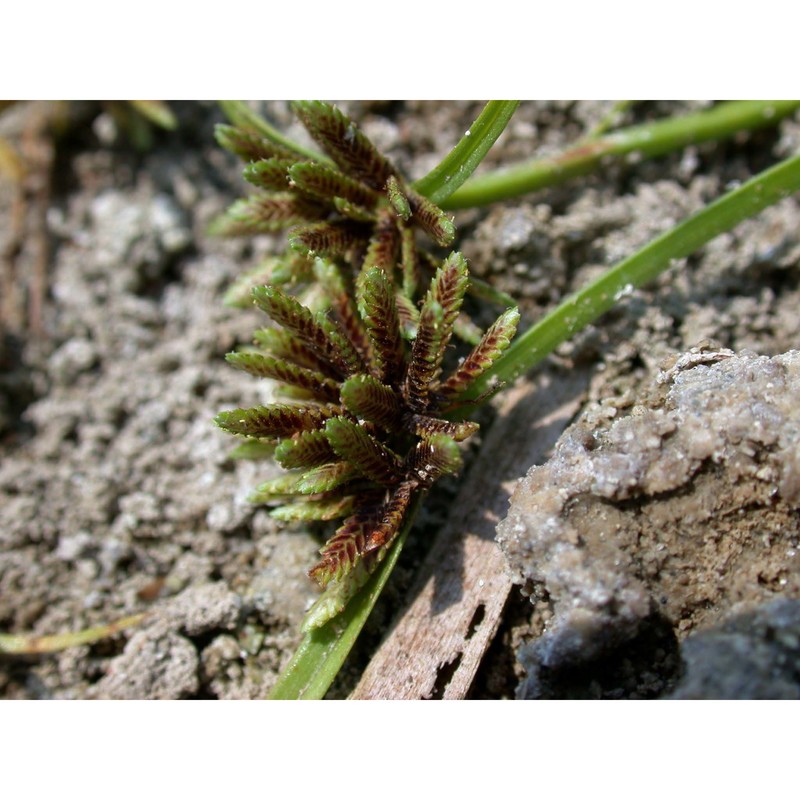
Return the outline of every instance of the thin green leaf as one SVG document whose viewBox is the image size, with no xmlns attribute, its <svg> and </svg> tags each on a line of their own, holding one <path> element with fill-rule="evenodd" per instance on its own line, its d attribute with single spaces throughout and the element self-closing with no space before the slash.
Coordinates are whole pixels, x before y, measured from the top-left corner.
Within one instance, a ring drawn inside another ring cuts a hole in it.
<svg viewBox="0 0 800 800">
<path fill-rule="evenodd" d="M 322 626 L 308 630 L 288 666 L 283 672 L 269 694 L 269 699 L 322 699 L 337 675 L 358 637 L 398 560 L 412 523 L 414 515 L 411 510 L 407 514 L 403 528 L 386 556 L 361 590 L 350 601 L 340 614 Z"/>
<path fill-rule="evenodd" d="M 519 101 L 490 101 L 453 150 L 427 175 L 415 183 L 414 188 L 435 203 L 440 203 L 456 191 L 474 171 L 483 159 L 488 151 L 505 128 L 519 105 Z"/>
<path fill-rule="evenodd" d="M 472 399 L 488 389 L 494 381 L 512 381 L 543 359 L 561 343 L 595 320 L 629 291 L 645 284 L 667 269 L 674 262 L 691 254 L 712 239 L 773 204 L 800 190 L 800 155 L 795 155 L 766 170 L 720 198 L 656 239 L 608 271 L 585 288 L 567 298 L 555 309 L 518 338 L 483 376 L 463 395 L 463 399 Z"/>
<path fill-rule="evenodd" d="M 0 634 L 0 654 L 17 655 L 34 655 L 57 652 L 81 645 L 91 644 L 111 636 L 123 630 L 140 624 L 145 618 L 147 614 L 141 613 L 123 618 L 108 624 L 64 634 L 45 635 L 21 634 Z"/>
<path fill-rule="evenodd" d="M 729 138 L 742 131 L 753 130 L 775 125 L 778 121 L 800 108 L 800 101 L 766 101 L 733 101 L 718 104 L 709 110 L 622 129 L 588 142 L 581 142 L 557 156 L 534 160 L 512 167 L 473 178 L 441 203 L 444 208 L 455 209 L 486 205 L 561 184 L 575 177 L 589 173 L 610 159 L 635 153 L 644 157 L 654 157 L 705 141 Z"/>
</svg>

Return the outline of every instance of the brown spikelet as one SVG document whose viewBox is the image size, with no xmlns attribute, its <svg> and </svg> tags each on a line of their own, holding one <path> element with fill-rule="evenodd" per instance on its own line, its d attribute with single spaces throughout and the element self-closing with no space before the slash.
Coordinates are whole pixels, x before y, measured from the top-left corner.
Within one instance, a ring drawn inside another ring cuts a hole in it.
<svg viewBox="0 0 800 800">
<path fill-rule="evenodd" d="M 342 170 L 349 175 L 365 183 L 376 191 L 382 189 L 388 179 L 395 171 L 391 164 L 374 146 L 352 121 L 334 106 L 320 101 L 304 101 L 292 103 L 295 111 L 311 135 Z"/>
<path fill-rule="evenodd" d="M 269 140 L 254 132 L 245 130 L 231 125 L 219 124 L 215 127 L 215 137 L 219 145 L 236 155 L 244 161 L 255 161 L 276 158 L 296 160 L 296 154 L 289 149 Z"/>
<path fill-rule="evenodd" d="M 379 520 L 379 508 L 362 505 L 356 513 L 346 519 L 320 551 L 321 560 L 309 571 L 309 575 L 323 587 L 332 581 L 340 581 L 351 571 L 363 553 L 368 535 L 376 526 Z"/>
<path fill-rule="evenodd" d="M 402 461 L 397 455 L 371 435 L 361 426 L 343 417 L 333 417 L 325 422 L 325 433 L 334 452 L 342 459 L 352 464 L 364 477 L 383 485 L 397 484 L 401 477 L 400 466 Z"/>
<path fill-rule="evenodd" d="M 388 383 L 392 383 L 401 377 L 404 360 L 404 349 L 393 285 L 383 269 L 375 267 L 360 273 L 357 283 L 357 298 L 359 310 L 371 342 L 378 378 Z"/>
<path fill-rule="evenodd" d="M 349 375 L 361 371 L 361 359 L 352 346 L 340 332 L 334 323 L 320 315 L 316 315 L 292 297 L 285 294 L 275 287 L 266 286 L 253 289 L 253 296 L 257 305 L 263 310 L 277 323 L 294 334 L 321 359 L 335 367 L 340 375 Z"/>
<path fill-rule="evenodd" d="M 282 230 L 288 226 L 324 218 L 327 213 L 325 207 L 307 198 L 288 193 L 276 193 L 272 194 L 259 194 L 237 201 L 219 218 L 211 225 L 211 232 L 215 235 L 234 236 L 274 232 Z"/>
<path fill-rule="evenodd" d="M 341 372 L 325 358 L 309 347 L 294 334 L 286 330 L 275 328 L 262 328 L 256 331 L 254 338 L 255 343 L 267 353 L 297 365 L 318 371 L 328 377 L 339 377 Z"/>
<path fill-rule="evenodd" d="M 317 197 L 332 201 L 336 196 L 353 204 L 367 208 L 374 206 L 380 196 L 363 184 L 350 178 L 333 168 L 324 165 L 308 162 L 295 164 L 288 169 L 288 176 L 296 187 L 302 191 Z"/>
<path fill-rule="evenodd" d="M 413 475 L 422 486 L 429 486 L 443 475 L 455 473 L 461 468 L 462 462 L 460 450 L 454 441 L 447 434 L 436 434 L 418 443 L 414 450 L 410 452 L 405 461 L 405 466 L 409 475 Z"/>
<path fill-rule="evenodd" d="M 354 248 L 367 242 L 370 234 L 370 226 L 349 220 L 337 220 L 330 222 L 321 222 L 297 227 L 290 231 L 289 238 L 290 244 L 293 249 L 311 255 L 317 255 L 329 258 L 340 256 L 345 256 Z"/>
<path fill-rule="evenodd" d="M 318 372 L 294 365 L 267 355 L 255 352 L 238 352 L 227 354 L 226 359 L 234 366 L 258 377 L 269 378 L 296 387 L 306 390 L 321 402 L 334 403 L 339 400 L 339 383 Z"/>
<path fill-rule="evenodd" d="M 368 535 L 364 548 L 363 553 L 367 554 L 380 548 L 385 548 L 392 542 L 399 532 L 404 517 L 418 485 L 417 481 L 404 481 L 395 488 L 382 511 L 380 522 Z"/>
<path fill-rule="evenodd" d="M 455 226 L 453 222 L 439 207 L 423 196 L 415 192 L 408 190 L 408 199 L 413 215 L 414 220 L 441 246 L 446 247 L 453 243 L 455 236 Z"/>
<path fill-rule="evenodd" d="M 319 428 L 325 421 L 342 411 L 334 406 L 322 406 L 273 404 L 269 406 L 259 406 L 247 409 L 238 409 L 218 414 L 215 421 L 218 426 L 231 433 L 257 437 L 285 437 L 301 431 Z"/>
<path fill-rule="evenodd" d="M 476 423 L 468 421 L 454 422 L 425 415 L 417 414 L 411 414 L 405 424 L 417 435 L 425 439 L 429 439 L 435 435 L 444 434 L 458 442 L 463 441 L 478 431 L 480 426 Z"/>
<path fill-rule="evenodd" d="M 400 245 L 400 233 L 389 209 L 384 209 L 379 214 L 375 225 L 373 234 L 369 242 L 362 269 L 365 271 L 374 267 L 384 270 L 388 275 L 392 276 L 397 265 Z"/>
<path fill-rule="evenodd" d="M 486 332 L 480 341 L 449 378 L 443 382 L 439 390 L 440 394 L 446 397 L 452 397 L 466 390 L 481 376 L 508 347 L 514 335 L 520 316 L 518 309 L 514 308 L 504 312 Z"/>
</svg>

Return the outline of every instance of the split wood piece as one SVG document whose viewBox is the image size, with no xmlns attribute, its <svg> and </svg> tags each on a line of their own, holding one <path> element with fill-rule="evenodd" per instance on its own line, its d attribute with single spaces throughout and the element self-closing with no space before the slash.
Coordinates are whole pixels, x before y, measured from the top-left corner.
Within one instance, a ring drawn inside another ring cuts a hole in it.
<svg viewBox="0 0 800 800">
<path fill-rule="evenodd" d="M 507 391 L 500 407 L 500 415 L 486 436 L 480 452 L 453 506 L 453 511 L 425 561 L 417 585 L 410 590 L 412 601 L 376 652 L 350 699 L 465 699 L 484 654 L 496 634 L 512 584 L 502 554 L 494 540 L 496 523 L 507 513 L 509 498 L 517 480 L 535 463 L 543 463 L 557 438 L 579 409 L 588 380 L 586 371 L 575 371 L 566 376 L 543 373 L 534 383 L 525 383 Z"/>
</svg>

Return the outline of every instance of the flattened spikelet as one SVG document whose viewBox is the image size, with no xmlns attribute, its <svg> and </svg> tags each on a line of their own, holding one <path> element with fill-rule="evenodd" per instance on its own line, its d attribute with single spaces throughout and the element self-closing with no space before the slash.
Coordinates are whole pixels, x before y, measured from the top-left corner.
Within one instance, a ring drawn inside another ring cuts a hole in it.
<svg viewBox="0 0 800 800">
<path fill-rule="evenodd" d="M 220 146 L 236 155 L 244 161 L 255 161 L 263 159 L 282 158 L 296 160 L 296 156 L 292 151 L 253 132 L 244 130 L 234 126 L 219 123 L 215 128 L 215 138 Z"/>
<path fill-rule="evenodd" d="M 336 417 L 325 421 L 325 432 L 331 447 L 339 457 L 353 465 L 359 473 L 370 480 L 383 485 L 397 484 L 401 477 L 401 459 L 387 447 L 372 436 L 362 427 L 342 417 Z"/>
<path fill-rule="evenodd" d="M 320 101 L 302 101 L 293 103 L 294 110 L 311 135 L 342 170 L 349 175 L 362 181 L 372 188 L 378 190 L 383 188 L 390 175 L 394 174 L 395 170 L 353 122 L 334 106 Z"/>
<path fill-rule="evenodd" d="M 231 433 L 260 438 L 290 436 L 295 433 L 320 427 L 328 419 L 338 413 L 339 409 L 332 406 L 289 405 L 275 404 L 270 406 L 259 406 L 247 409 L 238 409 L 218 414 L 214 421 L 218 426 Z"/>
<path fill-rule="evenodd" d="M 332 201 L 336 196 L 354 204 L 368 208 L 374 206 L 379 195 L 361 183 L 348 177 L 337 170 L 327 166 L 309 162 L 295 164 L 289 168 L 288 173 L 289 177 L 295 186 L 302 191 L 320 198 Z"/>
<path fill-rule="evenodd" d="M 442 247 L 451 245 L 455 237 L 455 226 L 452 220 L 439 207 L 423 196 L 413 191 L 408 191 L 408 201 L 414 218 L 425 231 Z"/>
<path fill-rule="evenodd" d="M 311 430 L 302 432 L 280 442 L 275 448 L 274 456 L 277 462 L 286 469 L 299 468 L 310 468 L 334 461 L 336 457 L 323 430 Z"/>
<path fill-rule="evenodd" d="M 296 227 L 289 233 L 289 240 L 291 248 L 308 255 L 317 255 L 329 258 L 340 256 L 346 256 L 356 245 L 362 245 L 367 241 L 370 234 L 369 226 L 349 220 L 323 222 Z"/>
<path fill-rule="evenodd" d="M 276 193 L 271 195 L 261 194 L 236 201 L 226 212 L 211 225 L 210 230 L 213 235 L 232 236 L 277 232 L 289 226 L 304 222 L 322 219 L 327 211 L 318 203 L 290 193 Z"/>
<path fill-rule="evenodd" d="M 291 364 L 268 355 L 252 352 L 237 352 L 226 355 L 226 359 L 234 366 L 258 377 L 273 379 L 311 392 L 314 397 L 322 402 L 336 403 L 339 399 L 339 382 L 326 377 L 321 373 Z"/>
<path fill-rule="evenodd" d="M 461 468 L 462 460 L 460 451 L 454 440 L 445 434 L 435 434 L 418 443 L 415 448 L 406 459 L 406 466 L 409 472 L 424 486 L 429 486 L 443 475 L 455 473 Z"/>
<path fill-rule="evenodd" d="M 399 399 L 392 388 L 382 383 L 370 375 L 355 375 L 342 384 L 340 392 L 341 401 L 345 407 L 353 416 L 375 424 L 384 429 L 390 431 L 395 430 L 398 424 L 401 410 Z"/>
<path fill-rule="evenodd" d="M 360 274 L 357 283 L 357 299 L 359 310 L 369 337 L 379 378 L 391 383 L 401 376 L 404 362 L 404 348 L 395 296 L 394 287 L 383 270 L 376 267 Z"/>
<path fill-rule="evenodd" d="M 512 308 L 503 313 L 486 332 L 481 340 L 454 372 L 441 386 L 439 392 L 446 397 L 453 397 L 468 389 L 496 360 L 507 348 L 516 331 L 520 316 L 517 308 Z"/>
</svg>

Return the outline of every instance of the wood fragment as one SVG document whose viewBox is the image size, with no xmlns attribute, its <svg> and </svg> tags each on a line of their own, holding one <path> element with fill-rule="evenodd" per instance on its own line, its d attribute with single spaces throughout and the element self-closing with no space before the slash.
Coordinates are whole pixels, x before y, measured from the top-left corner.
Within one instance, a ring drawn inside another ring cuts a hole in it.
<svg viewBox="0 0 800 800">
<path fill-rule="evenodd" d="M 496 523 L 507 513 L 508 499 L 518 478 L 534 463 L 542 463 L 557 438 L 579 409 L 588 380 L 586 371 L 575 371 L 565 376 L 543 373 L 535 382 L 523 384 L 507 391 L 502 400 L 499 419 L 493 424 L 453 506 L 454 511 L 438 537 L 423 566 L 419 580 L 410 592 L 411 602 L 378 649 L 350 699 L 463 699 L 467 696 L 482 658 L 496 634 L 512 583 L 506 572 L 504 559 L 494 540 Z"/>
</svg>

